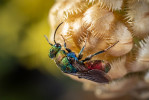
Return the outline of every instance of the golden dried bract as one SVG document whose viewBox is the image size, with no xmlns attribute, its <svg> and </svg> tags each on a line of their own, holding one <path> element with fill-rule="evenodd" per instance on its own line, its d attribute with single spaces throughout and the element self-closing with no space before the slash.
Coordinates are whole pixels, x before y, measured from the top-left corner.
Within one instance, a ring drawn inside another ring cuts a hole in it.
<svg viewBox="0 0 149 100">
<path fill-rule="evenodd" d="M 140 1 L 136 0 L 128 0 L 127 5 L 128 9 L 127 12 L 127 16 L 129 20 L 131 26 L 133 30 L 134 35 L 139 37 L 143 37 L 143 38 L 149 34 L 149 28 L 146 26 L 149 26 L 149 2 L 146 1 L 148 0 L 138 0 Z"/>
</svg>

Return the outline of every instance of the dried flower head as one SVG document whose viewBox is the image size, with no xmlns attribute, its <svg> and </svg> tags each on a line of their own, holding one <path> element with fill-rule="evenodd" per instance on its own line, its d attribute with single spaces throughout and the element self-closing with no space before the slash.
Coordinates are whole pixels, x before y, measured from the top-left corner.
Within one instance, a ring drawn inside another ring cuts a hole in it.
<svg viewBox="0 0 149 100">
<path fill-rule="evenodd" d="M 63 40 L 61 34 L 63 35 L 67 44 L 67 47 L 77 54 L 78 54 L 80 50 L 83 46 L 85 42 L 87 36 L 87 42 L 85 48 L 83 52 L 84 58 L 91 54 L 95 53 L 106 48 L 111 45 L 119 41 L 117 44 L 106 52 L 96 56 L 92 60 L 96 59 L 104 60 L 110 63 L 111 69 L 108 74 L 112 80 L 109 84 L 99 84 L 93 83 L 89 81 L 83 80 L 85 89 L 94 91 L 97 96 L 101 98 L 110 98 L 125 95 L 129 93 L 133 96 L 137 96 L 137 98 L 146 98 L 147 96 L 137 94 L 138 89 L 147 88 L 149 91 L 149 87 L 146 82 L 149 82 L 149 76 L 147 71 L 149 68 L 149 40 L 148 36 L 149 32 L 149 0 L 127 0 L 129 1 L 123 0 L 57 0 L 57 2 L 50 11 L 49 18 L 52 30 L 51 35 L 51 41 L 53 41 L 53 34 L 57 25 L 62 22 L 64 22 L 58 30 L 56 37 L 56 41 L 63 45 Z M 142 90 L 141 92 L 146 94 L 148 93 Z"/>
</svg>

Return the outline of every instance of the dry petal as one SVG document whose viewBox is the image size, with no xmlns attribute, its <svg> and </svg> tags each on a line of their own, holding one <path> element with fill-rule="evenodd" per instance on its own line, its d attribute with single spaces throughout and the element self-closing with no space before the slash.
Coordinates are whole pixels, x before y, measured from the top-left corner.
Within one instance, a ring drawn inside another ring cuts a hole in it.
<svg viewBox="0 0 149 100">
<path fill-rule="evenodd" d="M 148 36 L 145 40 L 144 38 L 144 41 L 140 41 L 140 46 L 136 59 L 136 61 L 135 61 L 128 66 L 132 66 L 130 67 L 131 69 L 129 70 L 134 71 L 141 71 L 149 68 L 149 38 Z"/>
<path fill-rule="evenodd" d="M 93 4 L 98 2 L 99 4 L 100 2 L 100 5 L 105 7 L 109 9 L 110 10 L 120 10 L 122 6 L 123 2 L 123 0 L 87 0 L 85 1 L 89 1 L 88 2 Z"/>
<path fill-rule="evenodd" d="M 127 70 L 125 66 L 126 64 L 126 57 L 122 57 L 124 58 L 120 58 L 116 60 L 111 63 L 111 69 L 108 74 L 111 78 L 112 79 L 116 79 L 121 78 L 127 74 Z"/>
<path fill-rule="evenodd" d="M 130 9 L 126 12 L 128 13 L 127 16 L 129 19 L 130 22 L 131 20 L 131 25 L 134 32 L 135 36 L 142 37 L 147 36 L 145 35 L 149 34 L 149 28 L 145 26 L 149 26 L 149 3 L 143 0 L 137 1 L 139 0 L 129 0 L 128 3 L 128 9 Z"/>
</svg>

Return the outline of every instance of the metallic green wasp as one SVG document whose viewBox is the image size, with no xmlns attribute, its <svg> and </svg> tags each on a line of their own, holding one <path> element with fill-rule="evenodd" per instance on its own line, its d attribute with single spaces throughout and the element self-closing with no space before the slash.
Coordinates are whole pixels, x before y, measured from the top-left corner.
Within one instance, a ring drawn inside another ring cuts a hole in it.
<svg viewBox="0 0 149 100">
<path fill-rule="evenodd" d="M 54 36 L 54 42 L 55 44 L 50 43 L 46 35 L 45 37 L 51 46 L 49 53 L 49 57 L 54 59 L 58 67 L 65 73 L 73 75 L 78 76 L 78 78 L 82 78 L 96 82 L 101 83 L 106 83 L 110 81 L 110 79 L 107 73 L 110 69 L 111 67 L 109 63 L 106 63 L 102 60 L 91 60 L 91 58 L 95 56 L 104 52 L 105 52 L 118 43 L 118 42 L 110 46 L 104 50 L 98 52 L 91 55 L 90 55 L 83 60 L 81 60 L 83 56 L 82 53 L 85 47 L 86 43 L 87 37 L 86 38 L 84 46 L 83 46 L 78 55 L 78 56 L 68 48 L 67 49 L 65 40 L 62 35 L 61 35 L 64 41 L 64 46 L 65 50 L 62 50 L 61 48 L 61 44 L 57 43 L 55 40 L 56 33 L 58 29 L 63 22 L 59 24 L 55 31 Z"/>
</svg>

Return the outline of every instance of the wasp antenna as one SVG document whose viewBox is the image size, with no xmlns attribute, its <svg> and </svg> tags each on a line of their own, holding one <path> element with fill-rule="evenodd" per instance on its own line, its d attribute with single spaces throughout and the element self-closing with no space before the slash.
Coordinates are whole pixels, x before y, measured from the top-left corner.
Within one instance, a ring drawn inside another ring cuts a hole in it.
<svg viewBox="0 0 149 100">
<path fill-rule="evenodd" d="M 108 50 L 117 44 L 119 41 L 117 41 L 117 42 L 110 46 L 106 49 L 104 50 L 107 51 Z"/>
<path fill-rule="evenodd" d="M 49 42 L 49 41 L 46 35 L 44 35 L 44 36 L 50 45 L 53 46 L 53 44 Z"/>
<path fill-rule="evenodd" d="M 62 34 L 61 35 L 62 39 L 63 38 L 65 44 L 65 40 Z"/>
<path fill-rule="evenodd" d="M 81 59 L 83 55 L 82 54 L 83 51 L 86 45 L 88 37 L 88 31 L 87 33 L 84 46 L 82 48 L 79 53 L 78 58 Z"/>
<path fill-rule="evenodd" d="M 63 22 L 59 24 L 56 29 L 54 35 L 54 41 L 56 45 L 56 43 L 55 39 L 56 33 L 57 31 L 60 26 Z"/>
</svg>

